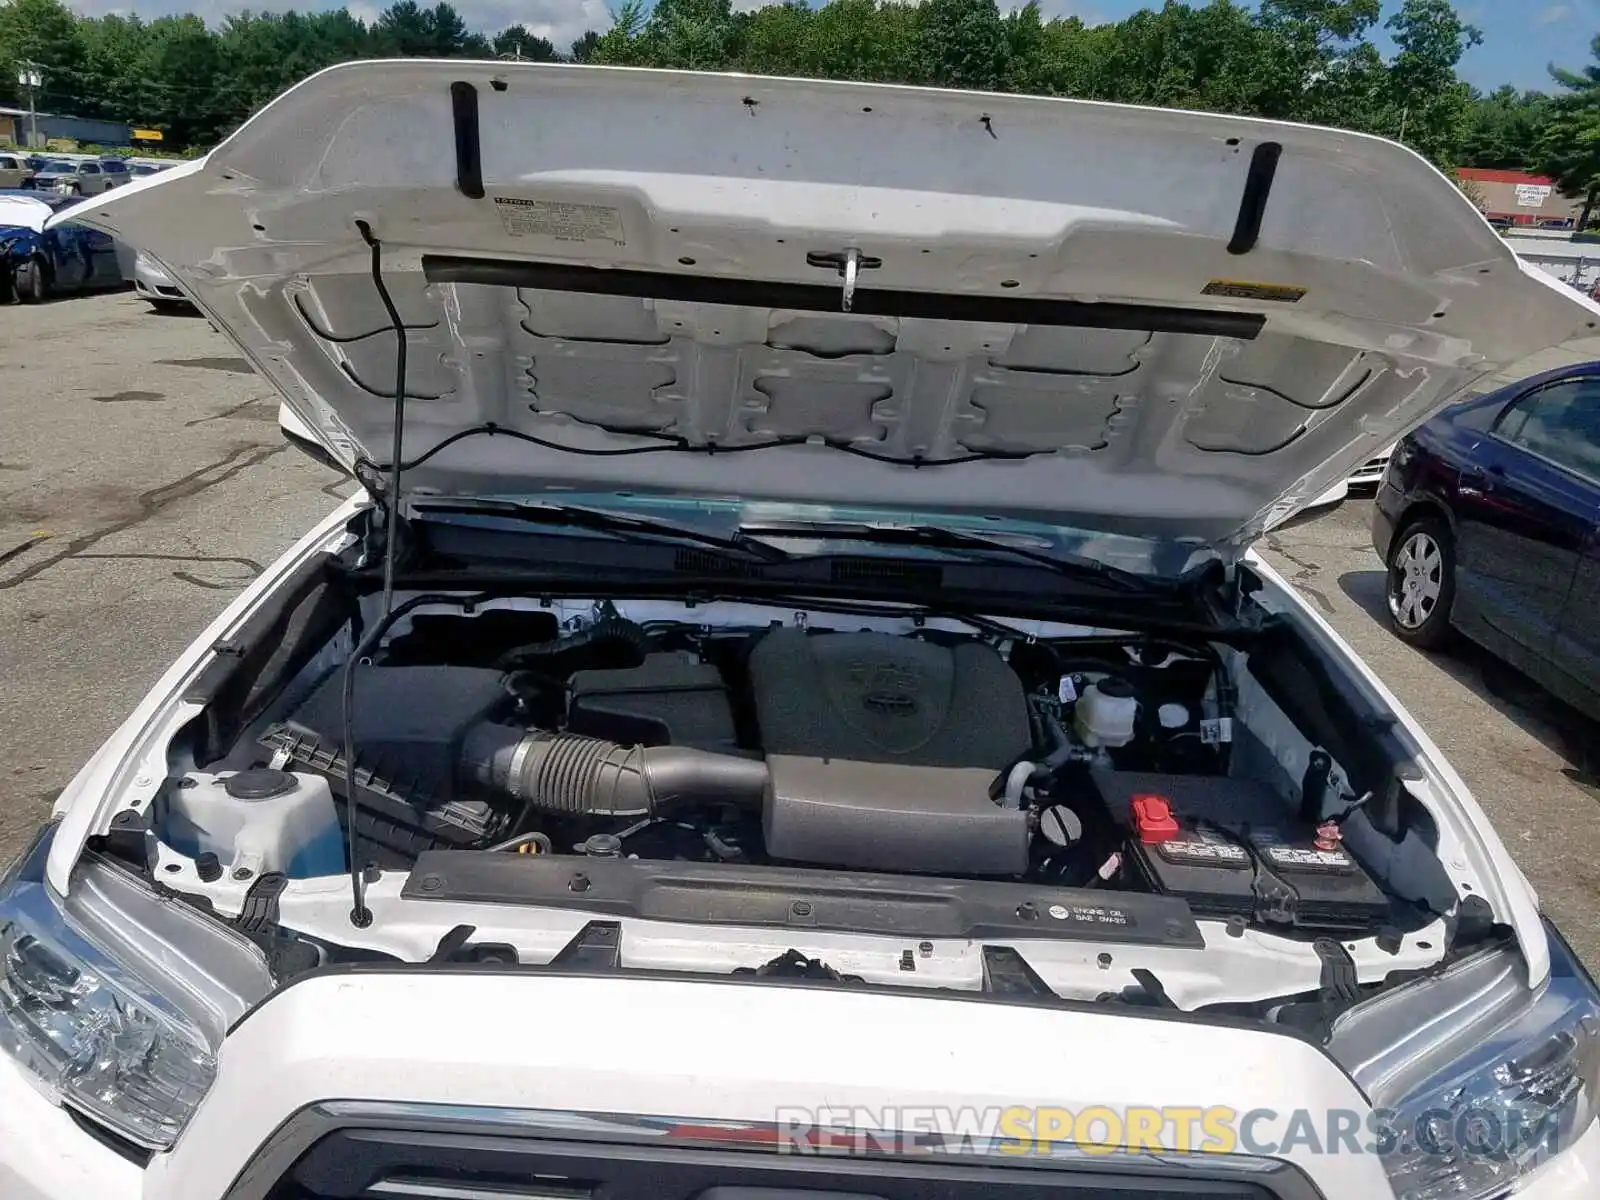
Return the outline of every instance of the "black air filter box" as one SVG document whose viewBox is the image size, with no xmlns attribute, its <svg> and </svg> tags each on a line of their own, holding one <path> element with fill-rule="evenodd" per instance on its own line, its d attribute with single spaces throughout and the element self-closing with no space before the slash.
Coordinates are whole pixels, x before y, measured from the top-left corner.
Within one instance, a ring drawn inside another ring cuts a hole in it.
<svg viewBox="0 0 1600 1200">
<path fill-rule="evenodd" d="M 633 668 L 578 671 L 569 680 L 568 731 L 630 745 L 653 746 L 683 746 L 730 753 L 738 751 L 733 714 L 725 683 L 716 667 L 681 653 L 649 654 L 641 666 Z"/>
<path fill-rule="evenodd" d="M 356 782 L 360 809 L 359 826 L 365 845 L 389 852 L 378 856 L 381 866 L 407 862 L 424 849 L 443 846 L 476 846 L 498 831 L 500 815 L 484 800 L 460 792 L 457 783 L 462 740 L 469 728 L 511 704 L 499 671 L 445 666 L 375 666 L 356 667 L 352 707 Z M 343 738 L 342 671 L 334 671 L 287 720 L 269 727 L 260 740 L 263 748 L 287 754 L 298 769 L 313 770 L 328 777 L 341 805 L 346 795 Z"/>
</svg>

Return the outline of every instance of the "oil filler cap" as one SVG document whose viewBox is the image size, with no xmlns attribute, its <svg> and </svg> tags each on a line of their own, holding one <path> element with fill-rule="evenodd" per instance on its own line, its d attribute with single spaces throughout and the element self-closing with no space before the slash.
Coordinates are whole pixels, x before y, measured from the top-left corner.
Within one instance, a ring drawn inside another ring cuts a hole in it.
<svg viewBox="0 0 1600 1200">
<path fill-rule="evenodd" d="M 238 772 L 226 779 L 223 784 L 226 794 L 233 798 L 248 801 L 264 800 L 288 793 L 298 787 L 296 777 L 288 772 L 272 768 L 255 768 Z"/>
</svg>

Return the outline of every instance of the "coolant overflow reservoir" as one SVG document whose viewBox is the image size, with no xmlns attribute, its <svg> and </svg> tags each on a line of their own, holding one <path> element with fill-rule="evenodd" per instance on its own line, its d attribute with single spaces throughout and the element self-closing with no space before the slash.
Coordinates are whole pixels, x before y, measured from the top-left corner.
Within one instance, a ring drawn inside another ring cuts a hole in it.
<svg viewBox="0 0 1600 1200">
<path fill-rule="evenodd" d="M 1120 678 L 1107 677 L 1088 685 L 1081 694 L 1075 706 L 1074 725 L 1078 737 L 1086 746 L 1114 748 L 1124 746 L 1133 739 L 1138 705 L 1132 686 Z"/>
</svg>

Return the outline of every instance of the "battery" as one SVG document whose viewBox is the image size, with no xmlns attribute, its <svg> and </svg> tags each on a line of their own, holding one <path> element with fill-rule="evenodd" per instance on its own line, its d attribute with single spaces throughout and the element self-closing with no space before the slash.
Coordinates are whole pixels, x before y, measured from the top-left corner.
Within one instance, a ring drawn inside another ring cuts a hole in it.
<svg viewBox="0 0 1600 1200">
<path fill-rule="evenodd" d="M 1390 914 L 1390 899 L 1341 845 L 1317 842 L 1317 830 L 1301 822 L 1294 806 L 1263 783 L 1224 777 L 1173 775 L 1118 771 L 1095 771 L 1091 777 L 1113 819 L 1130 831 L 1124 858 L 1136 879 L 1151 891 L 1184 898 L 1196 914 L 1220 918 L 1252 916 L 1256 912 L 1258 870 L 1268 885 L 1274 876 L 1294 891 L 1294 924 L 1303 928 L 1359 932 L 1385 924 Z M 1164 806 L 1171 822 L 1152 822 L 1148 814 Z"/>
</svg>

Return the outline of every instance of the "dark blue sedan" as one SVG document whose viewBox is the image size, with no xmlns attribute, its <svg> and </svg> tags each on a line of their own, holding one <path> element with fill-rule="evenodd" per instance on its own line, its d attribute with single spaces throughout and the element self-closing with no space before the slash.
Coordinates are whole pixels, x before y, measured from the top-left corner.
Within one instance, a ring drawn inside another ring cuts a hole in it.
<svg viewBox="0 0 1600 1200">
<path fill-rule="evenodd" d="M 1600 720 L 1600 362 L 1545 373 L 1450 408 L 1399 443 L 1377 495 L 1372 527 L 1373 543 L 1387 566 L 1386 596 L 1389 621 L 1397 635 L 1411 644 L 1434 648 L 1456 630 L 1523 671 L 1567 702 Z"/>
<path fill-rule="evenodd" d="M 0 299 L 12 296 L 25 302 L 41 302 L 53 294 L 121 287 L 125 282 L 114 240 L 105 234 L 71 222 L 45 231 L 45 219 L 77 198 L 30 190 L 0 190 Z"/>
</svg>

